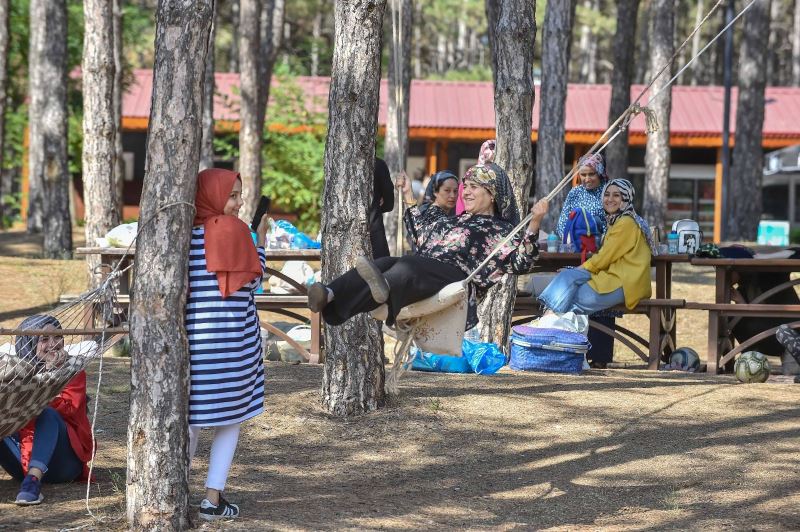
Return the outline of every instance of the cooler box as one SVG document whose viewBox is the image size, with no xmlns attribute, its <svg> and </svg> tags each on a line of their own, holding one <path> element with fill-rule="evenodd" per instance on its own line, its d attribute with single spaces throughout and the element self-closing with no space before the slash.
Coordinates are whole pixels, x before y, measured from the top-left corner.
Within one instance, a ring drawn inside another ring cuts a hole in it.
<svg viewBox="0 0 800 532">
<path fill-rule="evenodd" d="M 544 328 L 536 328 L 522 325 L 513 327 L 510 343 L 510 357 L 509 368 L 516 370 L 552 372 L 559 373 L 580 373 L 582 369 L 585 355 L 591 346 L 586 336 L 581 334 L 558 329 Z"/>
</svg>

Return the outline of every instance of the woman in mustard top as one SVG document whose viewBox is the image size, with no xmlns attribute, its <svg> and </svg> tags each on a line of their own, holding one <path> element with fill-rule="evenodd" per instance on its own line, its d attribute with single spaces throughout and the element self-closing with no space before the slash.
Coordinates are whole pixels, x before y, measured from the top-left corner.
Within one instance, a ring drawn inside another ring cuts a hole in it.
<svg viewBox="0 0 800 532">
<path fill-rule="evenodd" d="M 630 309 L 634 308 L 640 300 L 651 295 L 650 269 L 651 257 L 657 253 L 651 238 L 648 225 L 635 211 L 633 206 L 634 190 L 629 180 L 615 179 L 606 184 L 603 190 L 603 207 L 606 214 L 607 228 L 600 251 L 578 268 L 563 270 L 539 296 L 539 300 L 548 308 L 557 313 L 573 312 L 586 315 L 624 303 Z"/>
</svg>

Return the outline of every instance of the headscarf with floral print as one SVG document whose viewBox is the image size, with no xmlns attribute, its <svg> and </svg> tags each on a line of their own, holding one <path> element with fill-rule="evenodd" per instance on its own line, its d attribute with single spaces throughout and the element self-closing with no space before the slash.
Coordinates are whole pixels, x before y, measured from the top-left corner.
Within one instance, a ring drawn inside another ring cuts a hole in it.
<svg viewBox="0 0 800 532">
<path fill-rule="evenodd" d="M 478 159 L 479 164 L 484 164 L 489 163 L 494 161 L 495 152 L 496 148 L 496 139 L 491 139 L 484 142 L 481 146 Z"/>
<path fill-rule="evenodd" d="M 464 181 L 471 181 L 486 189 L 493 196 L 495 207 L 495 216 L 516 226 L 520 220 L 519 212 L 513 194 L 513 189 L 509 178 L 504 169 L 494 163 L 487 163 L 474 165 L 468 169 L 464 177 Z"/>
<path fill-rule="evenodd" d="M 605 156 L 601 153 L 590 153 L 582 156 L 578 163 L 578 168 L 585 166 L 594 169 L 602 183 L 608 180 Z"/>
</svg>

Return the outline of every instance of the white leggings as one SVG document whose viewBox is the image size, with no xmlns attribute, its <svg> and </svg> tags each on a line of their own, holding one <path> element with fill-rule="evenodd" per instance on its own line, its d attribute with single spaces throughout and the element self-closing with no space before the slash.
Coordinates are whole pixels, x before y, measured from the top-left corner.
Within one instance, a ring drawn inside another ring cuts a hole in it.
<svg viewBox="0 0 800 532">
<path fill-rule="evenodd" d="M 214 427 L 215 433 L 210 452 L 208 472 L 206 484 L 206 488 L 215 489 L 219 491 L 224 491 L 227 478 L 237 446 L 241 423 Z M 199 434 L 202 427 L 189 425 L 189 441 L 190 466 L 197 449 Z"/>
</svg>

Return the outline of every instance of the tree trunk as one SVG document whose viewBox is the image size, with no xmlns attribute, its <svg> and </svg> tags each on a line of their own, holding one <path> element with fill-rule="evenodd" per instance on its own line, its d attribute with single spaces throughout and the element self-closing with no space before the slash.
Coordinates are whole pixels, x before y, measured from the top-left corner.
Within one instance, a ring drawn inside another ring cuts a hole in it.
<svg viewBox="0 0 800 532">
<path fill-rule="evenodd" d="M 649 81 L 649 46 L 650 30 L 652 26 L 650 15 L 652 11 L 651 0 L 645 0 L 645 5 L 643 10 L 641 10 L 638 25 L 639 29 L 634 80 L 636 84 L 642 84 Z"/>
<path fill-rule="evenodd" d="M 413 26 L 413 42 L 414 58 L 413 62 L 414 74 L 413 76 L 416 80 L 422 78 L 423 68 L 422 45 L 422 31 L 421 29 L 424 23 L 422 15 L 423 11 L 421 2 L 414 4 L 414 8 L 417 12 L 413 20 L 419 21 Z"/>
<path fill-rule="evenodd" d="M 690 68 L 690 85 L 698 85 L 700 82 L 701 70 L 701 66 L 700 62 L 702 58 L 698 57 L 695 61 L 693 68 Z M 702 29 L 692 37 L 692 57 L 696 57 L 700 50 L 701 39 L 703 34 Z M 695 19 L 695 28 L 699 25 L 702 19 L 705 14 L 704 9 L 704 0 L 697 0 Z"/>
<path fill-rule="evenodd" d="M 596 42 L 596 37 L 592 28 L 586 23 L 581 25 L 579 46 L 580 50 L 580 60 L 579 79 L 581 83 L 587 83 L 591 84 L 595 83 L 595 76 L 594 67 L 596 51 L 595 52 Z M 586 11 L 595 11 L 594 0 L 584 0 L 583 7 Z"/>
<path fill-rule="evenodd" d="M 116 128 L 114 102 L 114 80 L 115 74 L 113 20 L 113 0 L 84 0 L 84 43 L 82 68 L 83 120 L 83 144 L 82 167 L 84 190 L 86 243 L 93 246 L 96 238 L 103 236 L 120 222 L 117 206 L 115 174 L 116 152 Z M 102 274 L 94 269 L 100 262 L 99 257 L 87 257 L 91 284 L 96 287 L 102 280 Z"/>
<path fill-rule="evenodd" d="M 769 16 L 770 21 L 775 21 L 772 25 L 769 37 L 766 60 L 767 68 L 766 78 L 767 82 L 770 86 L 777 86 L 781 85 L 781 44 L 787 42 L 787 36 L 783 33 L 780 21 L 784 20 L 785 14 L 783 12 L 781 0 L 771 0 L 771 8 Z"/>
<path fill-rule="evenodd" d="M 43 254 L 47 258 L 70 258 L 72 249 L 71 220 L 69 209 L 70 176 L 67 161 L 67 12 L 65 0 L 31 0 L 31 18 L 29 63 L 30 79 L 30 192 L 29 229 L 34 230 L 39 226 L 44 234 Z"/>
<path fill-rule="evenodd" d="M 214 2 L 212 8 L 212 19 L 207 51 L 206 56 L 203 96 L 202 127 L 202 138 L 201 143 L 199 169 L 201 170 L 214 167 L 214 104 L 215 82 L 215 43 L 216 29 L 218 17 L 218 9 L 217 2 Z"/>
<path fill-rule="evenodd" d="M 549 0 L 546 7 L 542 44 L 542 68 L 540 101 L 539 133 L 537 142 L 536 175 L 536 193 L 540 198 L 550 192 L 562 178 L 564 174 L 565 111 L 572 32 L 576 4 L 576 0 Z M 561 193 L 550 202 L 550 211 L 541 225 L 549 231 L 556 227 L 564 197 Z"/>
<path fill-rule="evenodd" d="M 282 43 L 284 20 L 284 0 L 263 0 L 261 23 L 260 51 L 259 62 L 259 79 L 261 84 L 259 88 L 259 131 L 263 133 L 274 65 Z"/>
<path fill-rule="evenodd" d="M 188 422 L 189 354 L 184 322 L 190 237 L 194 211 L 188 204 L 194 203 L 200 148 L 203 82 L 214 0 L 161 0 L 156 16 L 155 59 L 145 174 L 141 204 L 142 210 L 135 265 L 136 289 L 131 302 L 131 383 L 126 494 L 128 527 L 137 530 L 181 530 L 189 528 L 188 501 Z"/>
<path fill-rule="evenodd" d="M 505 169 L 513 183 L 515 199 L 523 216 L 527 211 L 533 173 L 531 137 L 534 96 L 533 64 L 536 28 L 534 0 L 491 0 L 486 3 L 494 80 L 494 99 L 497 146 L 495 162 Z M 511 312 L 516 292 L 516 276 L 506 275 L 503 280 L 490 290 L 479 310 L 481 325 L 481 337 L 506 349 L 511 321 Z"/>
<path fill-rule="evenodd" d="M 737 215 L 728 217 L 727 237 L 731 240 L 755 240 L 759 221 L 762 210 L 762 193 L 761 189 L 763 166 L 762 138 L 765 100 L 767 43 L 770 30 L 770 0 L 755 3 L 745 16 L 739 60 L 739 74 L 735 142 L 732 160 L 729 198 L 731 211 Z"/>
<path fill-rule="evenodd" d="M 669 172 L 671 163 L 670 141 L 671 87 L 664 90 L 655 101 L 647 104 L 655 113 L 658 124 L 658 131 L 648 134 L 647 139 L 645 161 L 645 189 L 643 210 L 652 228 L 665 229 L 665 212 L 667 205 Z M 653 21 L 650 49 L 650 72 L 654 77 L 670 59 L 674 52 L 674 6 L 672 0 L 653 0 L 650 8 Z M 649 94 L 650 99 L 665 86 L 671 76 L 672 68 L 668 68 L 653 85 Z"/>
<path fill-rule="evenodd" d="M 240 50 L 239 52 L 240 32 L 240 0 L 231 0 L 231 16 L 232 36 L 230 48 L 229 70 L 236 73 L 240 72 L 239 64 Z"/>
<path fill-rule="evenodd" d="M 262 176 L 262 154 L 263 132 L 259 125 L 259 92 L 261 85 L 259 66 L 262 0 L 240 0 L 239 50 L 240 82 L 240 94 L 239 171 L 242 178 L 244 203 L 241 214 L 242 219 L 250 220 L 254 214 L 261 194 Z"/>
<path fill-rule="evenodd" d="M 791 74 L 792 86 L 800 86 L 800 0 L 795 0 L 793 22 L 793 37 L 792 44 L 791 67 Z"/>
<path fill-rule="evenodd" d="M 312 32 L 311 55 L 311 76 L 318 77 L 319 67 L 319 48 L 321 36 L 322 17 L 322 13 L 318 12 L 315 16 L 313 21 Z"/>
<path fill-rule="evenodd" d="M 457 23 L 457 35 L 455 51 L 456 68 L 461 69 L 466 69 L 467 65 L 467 23 L 465 19 L 465 13 L 461 12 L 459 15 Z"/>
<path fill-rule="evenodd" d="M 411 50 L 411 39 L 413 24 L 413 8 L 411 0 L 390 0 L 391 17 L 392 23 L 399 21 L 397 29 L 392 28 L 391 34 L 393 40 L 396 33 L 399 42 L 392 41 L 389 48 L 388 83 L 388 104 L 386 133 L 384 150 L 386 162 L 391 175 L 395 177 L 405 169 L 408 152 L 408 132 L 411 78 L 410 68 Z M 402 249 L 397 250 L 398 210 L 402 209 L 402 202 L 396 200 L 394 210 L 384 216 L 387 239 L 391 253 L 398 256 L 402 254 Z"/>
<path fill-rule="evenodd" d="M 3 199 L 6 193 L 11 190 L 10 182 L 12 173 L 4 171 L 5 127 L 6 103 L 7 96 L 8 74 L 7 70 L 9 46 L 9 0 L 0 0 L 0 228 L 4 228 L 4 220 L 7 215 L 5 203 Z"/>
<path fill-rule="evenodd" d="M 322 255 L 323 279 L 328 282 L 352 267 L 357 256 L 371 256 L 367 211 L 372 199 L 374 155 L 379 95 L 382 24 L 386 0 L 338 0 L 335 4 L 335 36 L 329 97 L 329 123 L 325 153 L 322 229 Z M 375 410 L 383 405 L 385 399 L 382 336 L 378 323 L 366 314 L 361 314 L 338 326 L 325 327 L 326 354 L 322 390 L 322 403 L 329 412 L 338 416 L 356 415 Z"/>
<path fill-rule="evenodd" d="M 123 157 L 122 128 L 123 72 L 122 14 L 121 0 L 112 0 L 112 21 L 114 44 L 114 62 L 113 97 L 115 140 L 115 153 L 114 180 L 116 184 L 116 207 L 118 220 L 123 221 L 124 217 L 124 185 L 125 169 Z M 93 245 L 92 242 L 86 245 Z"/>
<path fill-rule="evenodd" d="M 630 105 L 630 95 L 634 61 L 635 39 L 639 0 L 619 0 L 617 4 L 617 28 L 612 45 L 613 53 L 612 92 L 609 113 L 609 124 L 613 123 Z M 627 178 L 629 146 L 628 142 L 629 133 L 627 129 L 605 148 L 607 163 L 607 171 L 609 176 Z"/>
</svg>

